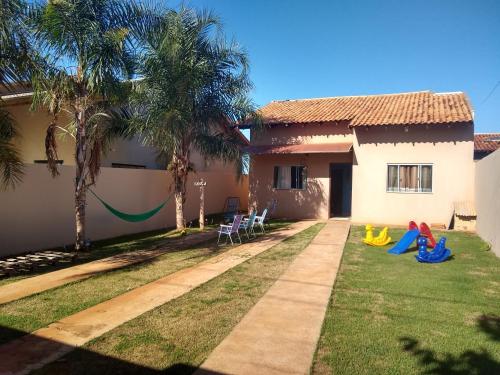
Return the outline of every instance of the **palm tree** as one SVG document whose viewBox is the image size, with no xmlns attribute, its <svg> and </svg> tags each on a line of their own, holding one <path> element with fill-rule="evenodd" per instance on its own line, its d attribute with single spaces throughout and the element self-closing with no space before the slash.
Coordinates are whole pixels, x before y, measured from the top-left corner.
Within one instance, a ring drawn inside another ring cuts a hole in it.
<svg viewBox="0 0 500 375">
<path fill-rule="evenodd" d="M 145 144 L 155 147 L 167 160 L 167 167 L 173 176 L 176 211 L 176 229 L 184 229 L 183 207 L 186 197 L 186 181 L 191 170 L 190 152 L 196 150 L 208 159 L 218 159 L 241 167 L 241 139 L 233 131 L 229 131 L 226 125 L 240 120 L 254 113 L 254 108 L 247 96 L 252 86 L 248 76 L 248 57 L 234 42 L 227 43 L 222 33 L 217 19 L 210 13 L 183 8 L 178 11 L 170 10 L 163 12 L 141 37 L 142 52 L 140 58 L 139 79 L 134 82 L 131 104 L 133 115 L 131 128 L 139 134 Z"/>
<path fill-rule="evenodd" d="M 28 79 L 31 66 L 31 48 L 29 42 L 29 36 L 25 21 L 27 13 L 27 7 L 23 0 L 1 0 L 0 5 L 0 93 L 14 93 L 17 86 L 23 83 Z M 1 107 L 3 103 L 0 97 L 0 187 L 14 186 L 20 181 L 23 174 L 23 164 L 20 155 L 12 141 L 18 136 L 15 121 L 7 111 Z"/>
<path fill-rule="evenodd" d="M 34 92 L 33 106 L 48 108 L 54 119 L 48 127 L 45 143 L 49 169 L 55 177 L 58 173 L 57 168 L 57 150 L 56 133 L 61 131 L 74 139 L 76 172 L 74 191 L 75 203 L 76 241 L 75 247 L 77 251 L 85 247 L 85 217 L 86 193 L 89 186 L 93 185 L 100 170 L 101 158 L 107 147 L 107 143 L 116 132 L 116 124 L 120 122 L 121 113 L 115 109 L 119 103 L 124 102 L 126 91 L 124 81 L 130 78 L 133 70 L 133 42 L 130 31 L 130 26 L 133 15 L 129 13 L 132 8 L 126 1 L 114 0 L 50 0 L 38 8 L 32 19 L 35 30 L 35 37 L 47 56 L 47 68 L 44 73 L 35 75 L 32 80 Z M 68 119 L 67 124 L 59 125 L 63 119 Z"/>
</svg>

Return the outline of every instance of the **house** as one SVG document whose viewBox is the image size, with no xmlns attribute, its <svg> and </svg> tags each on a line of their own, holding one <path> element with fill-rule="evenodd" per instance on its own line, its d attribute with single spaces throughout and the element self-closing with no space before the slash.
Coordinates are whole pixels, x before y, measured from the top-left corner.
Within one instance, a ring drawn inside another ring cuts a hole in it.
<svg viewBox="0 0 500 375">
<path fill-rule="evenodd" d="M 2 108 L 8 111 L 15 121 L 20 135 L 13 140 L 25 164 L 46 164 L 45 145 L 45 137 L 47 128 L 52 119 L 47 110 L 30 111 L 32 92 L 21 88 L 14 92 L 0 91 Z M 135 139 L 126 139 L 120 138 L 114 140 L 108 152 L 102 162 L 102 166 L 118 168 L 122 167 L 131 168 L 157 169 L 161 168 L 156 161 L 156 156 L 154 150 L 143 146 Z M 59 165 L 76 165 L 74 156 L 75 150 L 74 142 L 70 136 L 64 136 L 61 131 L 58 138 L 58 151 Z"/>
<path fill-rule="evenodd" d="M 20 136 L 12 140 L 19 152 L 25 164 L 46 164 L 45 145 L 45 139 L 47 128 L 53 119 L 48 112 L 42 109 L 35 111 L 30 110 L 33 92 L 19 85 L 14 91 L 8 91 L 0 86 L 0 106 L 9 112 L 15 121 Z M 103 158 L 101 165 L 103 167 L 137 169 L 154 169 L 165 170 L 166 166 L 158 160 L 158 154 L 154 148 L 142 145 L 138 138 L 115 138 Z M 73 138 L 60 130 L 58 140 L 58 161 L 60 165 L 75 166 L 75 146 Z M 190 160 L 195 171 L 205 172 L 210 171 L 221 171 L 227 169 L 224 163 L 214 160 L 207 160 L 193 149 Z M 221 131 L 236 131 L 243 142 L 248 142 L 238 129 L 230 130 L 227 126 Z M 60 119 L 61 125 L 66 125 L 65 120 L 68 124 L 70 119 Z"/>
<path fill-rule="evenodd" d="M 474 160 L 479 160 L 487 156 L 498 149 L 500 149 L 500 133 L 476 133 L 474 136 Z"/>
<path fill-rule="evenodd" d="M 248 150 L 251 156 L 249 205 L 261 208 L 273 199 L 277 200 L 276 216 L 291 218 L 307 218 L 326 219 L 334 217 L 350 217 L 353 222 L 381 224 L 407 224 L 409 220 L 424 221 L 430 224 L 449 227 L 453 214 L 455 201 L 474 201 L 474 133 L 473 112 L 465 94 L 461 92 L 439 93 L 425 91 L 395 94 L 274 101 L 260 109 L 264 127 L 251 128 L 251 144 Z"/>
</svg>

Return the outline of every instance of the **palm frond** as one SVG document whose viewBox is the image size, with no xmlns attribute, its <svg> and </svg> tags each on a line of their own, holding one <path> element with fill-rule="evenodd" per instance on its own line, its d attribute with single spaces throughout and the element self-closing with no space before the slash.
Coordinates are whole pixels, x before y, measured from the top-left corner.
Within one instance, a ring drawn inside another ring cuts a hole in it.
<svg viewBox="0 0 500 375">
<path fill-rule="evenodd" d="M 4 189 L 9 186 L 14 187 L 21 182 L 24 171 L 24 165 L 20 154 L 16 147 L 12 142 L 14 138 L 18 136 L 15 122 L 9 112 L 1 108 L 0 109 L 0 188 Z"/>
<path fill-rule="evenodd" d="M 144 46 L 140 60 L 144 62 L 139 68 L 141 80 L 134 85 L 131 100 L 133 115 L 131 126 L 134 132 L 139 133 L 145 144 L 155 147 L 159 150 L 171 150 L 168 154 L 175 156 L 177 150 L 186 149 L 186 143 L 200 152 L 207 158 L 218 158 L 228 162 L 241 160 L 241 142 L 229 132 L 214 132 L 220 125 L 229 122 L 239 122 L 256 116 L 255 107 L 249 98 L 252 85 L 248 75 L 248 56 L 235 42 L 226 42 L 219 19 L 213 13 L 206 11 L 199 12 L 182 6 L 179 11 L 165 11 L 162 20 L 155 23 L 155 27 L 141 35 Z"/>
<path fill-rule="evenodd" d="M 50 1 L 40 6 L 30 19 L 31 23 L 35 30 L 34 38 L 45 56 L 46 69 L 34 75 L 32 79 L 34 92 L 33 101 L 33 108 L 46 108 L 54 117 L 65 110 L 70 118 L 69 124 L 50 124 L 47 134 L 46 152 L 49 160 L 56 156 L 55 134 L 57 129 L 74 136 L 77 149 L 82 149 L 82 138 L 85 143 L 85 153 L 82 167 L 84 178 L 89 184 L 93 184 L 99 173 L 102 158 L 109 148 L 113 137 L 126 135 L 129 117 L 128 110 L 124 105 L 130 92 L 131 85 L 123 81 L 132 77 L 136 67 L 134 49 L 137 43 L 135 36 L 138 28 L 146 22 L 146 8 L 128 0 L 65 0 L 61 1 Z M 78 137 L 84 133 L 86 137 Z M 67 65 L 74 65 L 68 69 Z"/>
<path fill-rule="evenodd" d="M 59 176 L 59 172 L 57 167 L 58 163 L 57 164 L 58 159 L 57 148 L 56 134 L 57 128 L 57 116 L 55 116 L 52 122 L 48 127 L 46 132 L 45 143 L 45 149 L 47 160 L 47 166 L 53 177 Z"/>
<path fill-rule="evenodd" d="M 0 175 L 1 180 L 0 187 L 5 188 L 9 186 L 13 188 L 17 186 L 22 180 L 22 176 L 24 175 L 24 165 L 21 158 L 19 152 L 15 146 L 11 143 L 0 140 Z"/>
</svg>

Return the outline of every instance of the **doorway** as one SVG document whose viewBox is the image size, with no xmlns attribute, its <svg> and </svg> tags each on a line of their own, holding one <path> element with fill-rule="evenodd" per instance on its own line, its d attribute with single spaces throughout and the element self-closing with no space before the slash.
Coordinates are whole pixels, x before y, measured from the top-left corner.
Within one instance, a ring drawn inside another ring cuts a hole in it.
<svg viewBox="0 0 500 375">
<path fill-rule="evenodd" d="M 330 164 L 330 217 L 350 217 L 351 215 L 352 180 L 352 164 L 346 164 Z"/>
</svg>

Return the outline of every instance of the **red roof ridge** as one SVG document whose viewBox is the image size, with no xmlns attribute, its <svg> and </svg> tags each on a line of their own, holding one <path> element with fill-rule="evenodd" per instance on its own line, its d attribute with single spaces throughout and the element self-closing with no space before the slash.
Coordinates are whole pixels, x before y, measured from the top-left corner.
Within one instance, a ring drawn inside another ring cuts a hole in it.
<svg viewBox="0 0 500 375">
<path fill-rule="evenodd" d="M 473 122 L 474 114 L 471 104 L 466 94 L 461 91 L 435 93 L 428 90 L 423 91 L 400 93 L 356 96 L 343 96 L 272 101 L 259 109 L 265 123 L 272 124 L 316 123 L 327 122 L 348 121 L 350 126 L 396 125 L 417 124 L 456 124 Z"/>
<path fill-rule="evenodd" d="M 434 95 L 445 95 L 462 94 L 466 94 L 462 91 L 451 91 L 447 92 L 439 92 L 431 93 Z"/>
<path fill-rule="evenodd" d="M 354 98 L 379 97 L 384 96 L 392 96 L 409 95 L 425 93 L 429 93 L 433 95 L 441 95 L 460 94 L 464 94 L 464 91 L 448 92 L 434 92 L 431 90 L 424 90 L 420 91 L 416 91 L 396 93 L 372 94 L 349 95 L 341 96 L 314 97 L 310 98 L 283 99 L 272 100 L 268 103 L 296 102 L 299 101 L 328 100 L 335 99 Z"/>
</svg>

